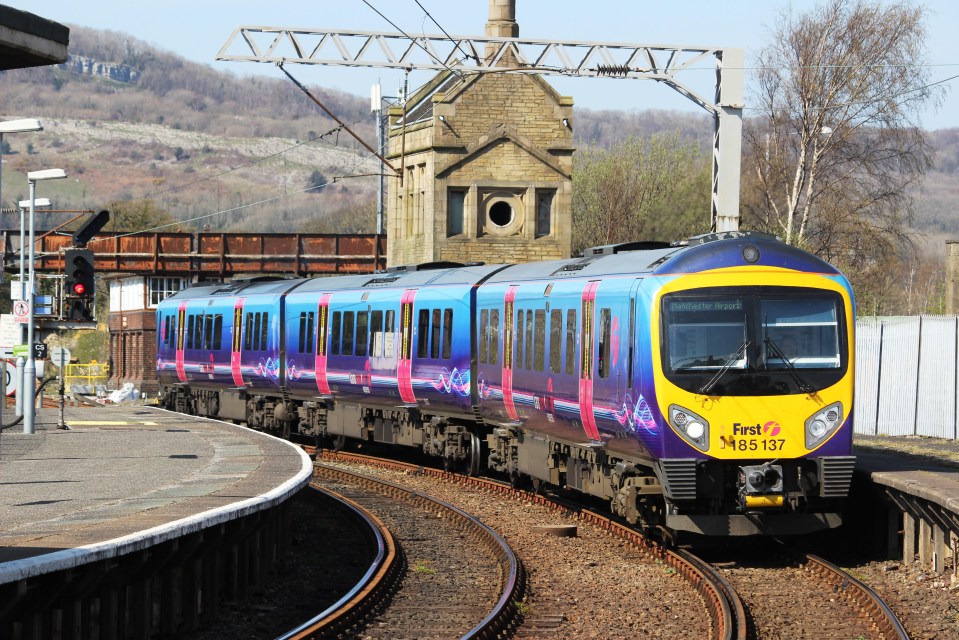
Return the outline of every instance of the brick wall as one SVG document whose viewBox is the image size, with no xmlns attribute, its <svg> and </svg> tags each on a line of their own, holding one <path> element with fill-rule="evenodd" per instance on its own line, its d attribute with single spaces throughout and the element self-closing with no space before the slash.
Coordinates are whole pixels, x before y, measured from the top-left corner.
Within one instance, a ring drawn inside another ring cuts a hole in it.
<svg viewBox="0 0 959 640">
<path fill-rule="evenodd" d="M 118 387 L 128 382 L 132 382 L 143 392 L 155 393 L 158 388 L 155 369 L 156 353 L 156 335 L 155 312 L 151 309 L 113 314 L 109 318 L 110 342 L 110 357 L 111 385 Z"/>
</svg>

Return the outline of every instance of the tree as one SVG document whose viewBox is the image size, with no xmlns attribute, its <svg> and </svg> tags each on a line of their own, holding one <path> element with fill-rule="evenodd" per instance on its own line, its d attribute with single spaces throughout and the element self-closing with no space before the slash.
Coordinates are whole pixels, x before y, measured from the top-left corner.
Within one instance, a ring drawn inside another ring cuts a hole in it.
<svg viewBox="0 0 959 640">
<path fill-rule="evenodd" d="M 676 195 L 689 186 L 690 179 L 704 179 L 702 186 L 706 207 L 702 217 L 703 225 L 708 228 L 708 201 L 709 187 L 708 174 L 700 171 L 703 160 L 692 146 L 683 142 L 677 134 L 655 135 L 647 140 L 631 137 L 614 144 L 610 149 L 588 148 L 578 153 L 573 177 L 572 248 L 574 256 L 590 246 L 637 240 L 672 240 L 685 235 L 687 229 L 696 227 L 694 212 L 676 205 Z"/>
<path fill-rule="evenodd" d="M 924 66 L 925 8 L 902 3 L 886 4 L 864 0 L 829 0 L 806 13 L 795 16 L 790 8 L 785 9 L 772 36 L 772 43 L 760 53 L 754 102 L 763 115 L 743 132 L 749 167 L 756 175 L 759 193 L 744 196 L 744 223 L 780 235 L 786 242 L 803 247 L 848 269 L 860 269 L 876 255 L 894 255 L 907 237 L 905 229 L 912 216 L 910 191 L 931 164 L 931 154 L 919 128 L 918 112 L 941 99 L 941 88 L 929 85 L 929 67 Z"/>
<path fill-rule="evenodd" d="M 167 226 L 175 223 L 175 219 L 165 210 L 158 208 L 155 202 L 149 199 L 119 201 L 110 203 L 107 208 L 110 212 L 110 219 L 107 225 L 107 230 L 115 232 L 163 231 L 171 231 Z"/>
<path fill-rule="evenodd" d="M 307 182 L 306 188 L 312 193 L 318 193 L 322 188 L 328 184 L 327 178 L 318 170 L 313 170 Z"/>
</svg>

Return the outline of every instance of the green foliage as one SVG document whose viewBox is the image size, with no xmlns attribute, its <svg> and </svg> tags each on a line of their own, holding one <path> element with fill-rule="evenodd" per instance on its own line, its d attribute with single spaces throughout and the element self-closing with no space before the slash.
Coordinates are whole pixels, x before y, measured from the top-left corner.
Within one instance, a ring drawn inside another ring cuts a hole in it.
<svg viewBox="0 0 959 640">
<path fill-rule="evenodd" d="M 109 334 L 105 327 L 103 329 L 89 330 L 77 330 L 72 337 L 71 355 L 78 363 L 88 363 L 94 361 L 104 363 L 109 361 Z"/>
<path fill-rule="evenodd" d="M 318 170 L 313 170 L 307 182 L 306 188 L 312 191 L 310 193 L 317 193 L 328 184 L 327 178 Z"/>
<path fill-rule="evenodd" d="M 702 154 L 677 134 L 656 134 L 648 139 L 630 137 L 615 143 L 609 150 L 590 146 L 576 154 L 573 178 L 573 255 L 591 246 L 639 240 L 674 240 L 708 228 L 710 187 L 709 167 Z"/>
<path fill-rule="evenodd" d="M 352 203 L 331 213 L 318 212 L 318 215 L 303 225 L 302 230 L 306 233 L 334 233 L 341 234 L 364 233 L 374 233 L 376 228 L 376 203 L 374 195 L 363 195 L 352 199 Z"/>
<path fill-rule="evenodd" d="M 159 208 L 153 200 L 147 199 L 118 201 L 108 204 L 107 208 L 110 212 L 110 220 L 106 226 L 107 230 L 115 232 L 131 232 L 147 230 L 154 230 L 171 224 L 175 222 L 174 218 L 166 211 Z M 172 229 L 163 229 L 169 231 Z"/>
</svg>

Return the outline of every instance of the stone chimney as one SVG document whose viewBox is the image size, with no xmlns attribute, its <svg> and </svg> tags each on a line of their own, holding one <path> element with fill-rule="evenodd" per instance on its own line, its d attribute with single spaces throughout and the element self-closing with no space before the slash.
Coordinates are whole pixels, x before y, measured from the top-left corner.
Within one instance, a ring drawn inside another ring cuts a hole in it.
<svg viewBox="0 0 959 640">
<path fill-rule="evenodd" d="M 485 35 L 489 37 L 519 37 L 519 26 L 515 19 L 515 0 L 489 0 L 489 18 L 485 28 Z M 495 54 L 497 49 L 495 45 L 487 44 L 486 49 L 486 62 L 489 63 Z M 513 56 L 506 56 L 506 60 L 513 60 Z"/>
</svg>

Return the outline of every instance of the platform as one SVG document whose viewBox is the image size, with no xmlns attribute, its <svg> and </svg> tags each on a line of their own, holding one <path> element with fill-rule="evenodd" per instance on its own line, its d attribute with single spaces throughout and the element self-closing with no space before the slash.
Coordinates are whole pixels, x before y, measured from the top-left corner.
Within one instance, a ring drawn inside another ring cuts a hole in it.
<svg viewBox="0 0 959 640">
<path fill-rule="evenodd" d="M 176 538 L 190 532 L 268 508 L 286 500 L 309 481 L 313 464 L 300 449 L 285 441 L 232 424 L 186 416 L 144 406 L 66 408 L 65 430 L 57 429 L 56 409 L 39 410 L 37 432 L 27 436 L 19 425 L 1 432 L 0 442 L 0 584 L 122 554 Z"/>
<path fill-rule="evenodd" d="M 855 439 L 856 471 L 861 478 L 865 478 L 875 494 L 882 496 L 880 504 L 887 504 L 884 526 L 881 513 L 859 514 L 860 518 L 871 519 L 874 531 L 881 532 L 885 527 L 886 557 L 900 557 L 904 563 L 912 563 L 918 558 L 920 565 L 940 574 L 952 570 L 951 584 L 959 585 L 955 556 L 959 547 L 959 441 L 914 437 L 865 436 L 857 435 Z"/>
</svg>

